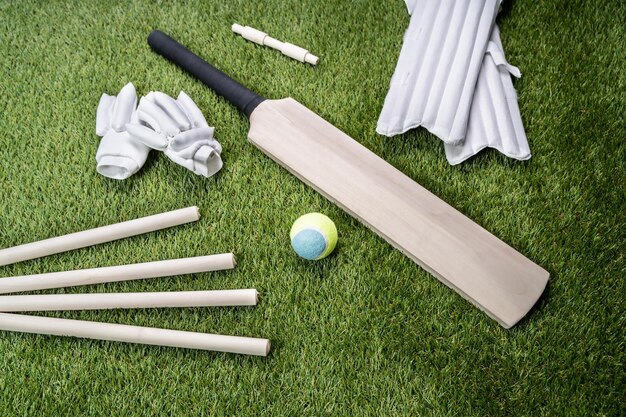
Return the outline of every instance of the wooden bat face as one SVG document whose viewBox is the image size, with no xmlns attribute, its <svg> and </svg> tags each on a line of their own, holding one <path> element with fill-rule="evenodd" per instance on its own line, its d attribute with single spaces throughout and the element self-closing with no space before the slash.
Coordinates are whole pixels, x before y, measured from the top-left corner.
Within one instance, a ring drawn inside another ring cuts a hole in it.
<svg viewBox="0 0 626 417">
<path fill-rule="evenodd" d="M 548 281 L 549 273 L 494 236 L 353 139 L 292 98 L 278 100 L 264 100 L 251 114 L 249 140 L 267 155 L 301 180 L 341 207 L 440 280 L 480 308 L 506 328 L 510 328 L 528 312 L 540 297 Z"/>
</svg>

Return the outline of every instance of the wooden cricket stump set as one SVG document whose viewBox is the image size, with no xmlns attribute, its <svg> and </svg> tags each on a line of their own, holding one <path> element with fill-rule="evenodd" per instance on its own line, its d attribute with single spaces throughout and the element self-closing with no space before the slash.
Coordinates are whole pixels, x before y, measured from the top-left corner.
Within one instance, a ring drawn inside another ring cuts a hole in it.
<svg viewBox="0 0 626 417">
<path fill-rule="evenodd" d="M 270 349 L 270 341 L 266 339 L 212 334 L 125 325 L 14 314 L 18 312 L 148 308 L 247 306 L 257 305 L 258 297 L 257 289 L 238 289 L 234 290 L 130 293 L 107 293 L 40 295 L 0 295 L 0 330 L 34 333 L 196 349 L 266 356 Z M 99 268 L 0 278 L 0 294 L 4 294 L 112 282 L 135 280 L 231 269 L 236 265 L 235 256 L 230 253 Z M 137 235 L 196 221 L 200 218 L 197 206 L 173 211 L 0 250 L 0 266 L 45 256 Z"/>
</svg>

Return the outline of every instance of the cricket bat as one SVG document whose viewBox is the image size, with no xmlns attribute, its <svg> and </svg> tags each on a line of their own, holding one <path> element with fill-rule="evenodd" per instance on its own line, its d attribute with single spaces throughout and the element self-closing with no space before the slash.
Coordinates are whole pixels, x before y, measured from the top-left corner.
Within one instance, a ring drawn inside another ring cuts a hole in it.
<svg viewBox="0 0 626 417">
<path fill-rule="evenodd" d="M 540 297 L 548 282 L 549 273 L 506 244 L 334 126 L 292 98 L 273 100 L 263 98 L 235 81 L 162 32 L 154 30 L 147 39 L 152 49 L 199 79 L 242 111 L 250 120 L 249 140 L 265 154 L 372 230 L 441 281 L 478 307 L 505 328 L 510 328 L 526 315 Z"/>
</svg>

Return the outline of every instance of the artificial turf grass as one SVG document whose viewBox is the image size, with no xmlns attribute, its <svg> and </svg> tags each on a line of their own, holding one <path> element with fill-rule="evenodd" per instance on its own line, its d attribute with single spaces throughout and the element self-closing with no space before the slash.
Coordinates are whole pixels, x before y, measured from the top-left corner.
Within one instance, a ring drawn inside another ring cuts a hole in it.
<svg viewBox="0 0 626 417">
<path fill-rule="evenodd" d="M 271 338 L 274 349 L 267 359 L 232 355 L 8 333 L 0 333 L 0 409 L 2 415 L 155 414 L 385 415 L 624 414 L 624 228 L 626 73 L 623 61 L 625 8 L 621 2 L 507 2 L 499 22 L 508 59 L 525 73 L 516 84 L 533 157 L 521 164 L 490 150 L 456 168 L 447 165 L 441 143 L 422 129 L 389 140 L 373 133 L 409 18 L 402 2 L 275 1 L 146 5 L 123 3 L 1 3 L 0 8 L 0 184 L 0 246 L 7 246 L 195 204 L 204 215 L 199 223 L 69 253 L 0 268 L 0 275 L 15 275 L 231 251 L 239 257 L 236 271 L 57 290 L 48 293 L 107 291 L 160 291 L 257 287 L 262 299 L 256 308 L 151 310 L 51 313 L 44 315 Z M 153 28 L 162 29 L 257 92 L 271 98 L 293 96 L 552 273 L 548 292 L 528 318 L 507 332 L 355 221 L 269 160 L 245 141 L 248 122 L 223 100 L 151 51 L 144 40 Z M 95 174 L 95 108 L 101 92 L 115 93 L 130 80 L 142 95 L 153 89 L 176 95 L 182 88 L 202 107 L 224 148 L 225 169 L 214 178 L 202 179 L 153 152 L 141 173 L 125 182 L 109 181 Z M 322 263 L 299 261 L 289 247 L 288 228 L 300 213 L 323 211 L 338 224 L 340 238 L 338 251 Z M 315 69 L 249 43 L 229 32 L 232 22 L 250 25 L 309 49 L 323 58 Z"/>
</svg>

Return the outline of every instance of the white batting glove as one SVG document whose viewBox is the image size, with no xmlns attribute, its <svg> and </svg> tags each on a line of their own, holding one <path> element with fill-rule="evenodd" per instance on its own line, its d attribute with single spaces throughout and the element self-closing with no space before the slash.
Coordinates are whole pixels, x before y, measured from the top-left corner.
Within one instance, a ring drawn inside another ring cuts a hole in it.
<svg viewBox="0 0 626 417">
<path fill-rule="evenodd" d="M 121 90 L 117 96 L 112 96 L 105 94 L 101 96 L 97 110 L 96 121 L 96 134 L 102 137 L 96 156 L 97 170 L 101 175 L 118 180 L 126 179 L 138 171 L 144 164 L 150 149 L 142 143 L 131 138 L 126 129 L 126 124 L 130 121 L 137 105 L 137 98 L 135 89 L 132 83 L 128 83 Z"/>
<path fill-rule="evenodd" d="M 199 175 L 210 177 L 221 169 L 223 165 L 220 154 L 222 150 L 221 145 L 213 137 L 214 129 L 208 125 L 200 110 L 190 97 L 181 91 L 177 100 L 161 92 L 151 92 L 140 100 L 135 118 L 125 126 L 133 138 L 154 149 L 161 150 L 173 161 Z"/>
</svg>

